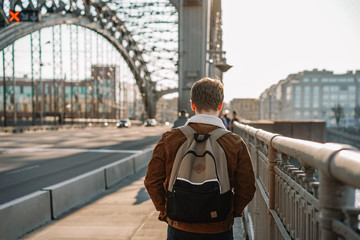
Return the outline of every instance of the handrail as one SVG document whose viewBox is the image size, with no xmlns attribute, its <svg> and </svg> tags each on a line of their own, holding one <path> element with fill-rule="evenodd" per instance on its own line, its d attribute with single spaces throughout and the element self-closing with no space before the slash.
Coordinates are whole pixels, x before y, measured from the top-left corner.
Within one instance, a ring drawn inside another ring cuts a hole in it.
<svg viewBox="0 0 360 240">
<path fill-rule="evenodd" d="M 323 144 L 315 142 L 286 137 L 242 124 L 235 123 L 234 132 L 238 134 L 244 139 L 248 146 L 256 173 L 256 182 L 258 190 L 253 201 L 248 208 L 251 216 L 254 221 L 254 239 L 334 239 L 343 238 L 360 240 L 360 232 L 359 225 L 360 209 L 354 207 L 355 195 L 355 188 L 360 189 L 360 151 L 351 146 L 333 143 L 327 143 Z"/>
</svg>

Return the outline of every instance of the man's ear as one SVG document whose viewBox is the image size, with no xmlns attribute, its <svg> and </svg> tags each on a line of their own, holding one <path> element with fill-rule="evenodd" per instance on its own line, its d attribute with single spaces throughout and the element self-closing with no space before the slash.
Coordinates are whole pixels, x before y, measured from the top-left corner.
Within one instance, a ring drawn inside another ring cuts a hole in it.
<svg viewBox="0 0 360 240">
<path fill-rule="evenodd" d="M 219 106 L 218 109 L 218 111 L 221 111 L 223 106 L 223 101 L 222 101 Z"/>
<path fill-rule="evenodd" d="M 195 105 L 193 101 L 191 101 L 191 107 L 194 112 L 195 110 Z"/>
</svg>

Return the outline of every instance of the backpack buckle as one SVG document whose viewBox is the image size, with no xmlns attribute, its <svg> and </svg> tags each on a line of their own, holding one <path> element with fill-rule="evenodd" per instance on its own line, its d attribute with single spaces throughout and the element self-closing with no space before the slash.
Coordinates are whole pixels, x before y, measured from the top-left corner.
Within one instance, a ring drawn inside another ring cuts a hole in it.
<svg viewBox="0 0 360 240">
<path fill-rule="evenodd" d="M 201 143 L 207 140 L 210 136 L 210 134 L 205 134 L 203 135 L 198 133 L 194 133 L 194 140 L 199 143 Z"/>
</svg>

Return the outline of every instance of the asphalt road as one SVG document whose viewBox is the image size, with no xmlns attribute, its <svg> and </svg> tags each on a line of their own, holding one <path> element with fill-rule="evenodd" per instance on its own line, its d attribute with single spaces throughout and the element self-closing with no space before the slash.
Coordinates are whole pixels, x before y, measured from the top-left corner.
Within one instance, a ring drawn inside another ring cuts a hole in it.
<svg viewBox="0 0 360 240">
<path fill-rule="evenodd" d="M 98 128 L 82 130 L 62 131 L 53 131 L 5 135 L 0 135 L 0 205 L 33 192 L 79 175 L 124 158 L 144 149 L 149 148 L 154 146 L 160 138 L 162 133 L 170 127 L 134 127 L 127 129 L 118 129 L 113 127 L 111 128 Z"/>
</svg>

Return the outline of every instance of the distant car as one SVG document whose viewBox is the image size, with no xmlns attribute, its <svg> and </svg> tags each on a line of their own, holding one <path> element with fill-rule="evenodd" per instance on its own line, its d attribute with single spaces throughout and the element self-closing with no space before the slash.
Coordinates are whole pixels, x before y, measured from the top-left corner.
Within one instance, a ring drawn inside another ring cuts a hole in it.
<svg viewBox="0 0 360 240">
<path fill-rule="evenodd" d="M 157 126 L 158 123 L 157 122 L 155 119 L 149 119 L 145 121 L 144 125 L 147 127 L 153 126 Z"/>
<path fill-rule="evenodd" d="M 117 127 L 120 128 L 124 127 L 128 128 L 131 127 L 131 121 L 128 119 L 122 119 L 117 123 Z"/>
</svg>

